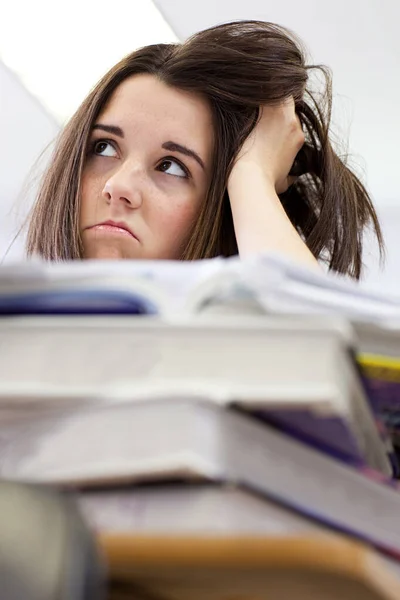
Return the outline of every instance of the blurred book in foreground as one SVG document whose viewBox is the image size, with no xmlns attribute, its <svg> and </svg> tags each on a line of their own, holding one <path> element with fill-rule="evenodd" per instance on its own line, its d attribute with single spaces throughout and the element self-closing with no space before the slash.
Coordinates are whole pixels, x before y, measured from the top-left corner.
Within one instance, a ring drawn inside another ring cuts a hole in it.
<svg viewBox="0 0 400 600">
<path fill-rule="evenodd" d="M 400 318 L 400 298 L 365 290 L 356 283 L 340 276 L 305 267 L 280 256 L 269 254 L 241 260 L 236 257 L 225 259 L 220 258 L 196 261 L 105 261 L 97 260 L 69 261 L 53 263 L 33 260 L 0 267 L 0 314 L 104 314 L 108 313 L 147 314 L 177 317 L 200 314 L 211 310 L 239 313 L 289 312 L 315 314 L 339 314 L 351 319 L 378 322 Z"/>
<path fill-rule="evenodd" d="M 396 600 L 400 593 L 399 581 L 392 571 L 390 564 L 363 545 L 331 534 L 323 536 L 302 536 L 257 538 L 242 536 L 224 538 L 187 536 L 179 537 L 105 535 L 100 538 L 101 545 L 108 559 L 111 583 L 109 599 L 116 600 L 160 598 L 167 600 L 203 600 L 207 598 L 218 600 L 229 598 L 246 598 L 290 600 L 373 600 Z"/>
<path fill-rule="evenodd" d="M 117 316 L 94 317 L 81 315 L 0 319 L 0 343 L 8 350 L 0 355 L 0 425 L 14 412 L 27 421 L 43 407 L 78 406 L 82 404 L 108 404 L 119 399 L 167 398 L 176 395 L 192 397 L 200 395 L 224 406 L 237 406 L 329 454 L 356 465 L 364 464 L 387 475 L 392 474 L 391 447 L 372 410 L 354 359 L 354 335 L 348 324 L 339 319 L 293 317 L 223 320 L 214 318 L 176 323 Z"/>
<path fill-rule="evenodd" d="M 242 486 L 326 525 L 364 540 L 393 555 L 400 555 L 400 527 L 398 517 L 400 497 L 396 483 L 369 476 L 369 472 L 351 468 L 300 443 L 249 416 L 217 406 L 211 402 L 170 398 L 166 401 L 148 401 L 74 410 L 60 414 L 37 415 L 22 423 L 10 423 L 0 439 L 0 475 L 5 478 L 87 489 L 101 485 L 111 486 L 149 481 L 167 482 L 172 480 L 224 482 Z"/>
</svg>

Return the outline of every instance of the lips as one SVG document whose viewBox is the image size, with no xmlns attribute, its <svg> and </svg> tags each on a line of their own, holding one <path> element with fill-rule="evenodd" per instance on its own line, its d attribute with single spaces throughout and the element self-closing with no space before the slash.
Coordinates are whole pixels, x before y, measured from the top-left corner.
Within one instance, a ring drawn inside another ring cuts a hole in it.
<svg viewBox="0 0 400 600">
<path fill-rule="evenodd" d="M 99 231 L 107 231 L 111 233 L 119 234 L 124 235 L 128 235 L 134 239 L 138 239 L 131 229 L 128 227 L 126 223 L 122 222 L 117 222 L 110 220 L 90 227 L 87 229 L 91 229 Z"/>
</svg>

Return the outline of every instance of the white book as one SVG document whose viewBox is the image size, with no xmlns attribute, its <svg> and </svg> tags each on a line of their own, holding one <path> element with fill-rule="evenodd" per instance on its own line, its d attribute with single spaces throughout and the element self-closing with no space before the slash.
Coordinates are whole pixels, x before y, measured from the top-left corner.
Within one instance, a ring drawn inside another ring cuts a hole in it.
<svg viewBox="0 0 400 600">
<path fill-rule="evenodd" d="M 88 403 L 105 404 L 122 399 L 160 398 L 177 395 L 190 397 L 201 395 L 221 405 L 236 404 L 250 411 L 262 411 L 280 427 L 296 430 L 311 442 L 328 451 L 337 452 L 345 458 L 364 459 L 368 465 L 387 474 L 392 471 L 385 446 L 379 433 L 352 356 L 353 334 L 347 323 L 337 319 L 293 318 L 205 319 L 174 323 L 152 319 L 138 319 L 127 317 L 69 317 L 40 317 L 0 319 L 0 421 L 17 410 L 22 415 L 28 404 L 34 403 L 37 411 L 39 405 L 70 406 Z"/>
<path fill-rule="evenodd" d="M 354 321 L 353 326 L 356 335 L 355 344 L 358 352 L 368 354 L 384 356 L 389 358 L 400 359 L 400 321 L 386 321 L 379 323 L 371 323 L 359 321 Z"/>
<path fill-rule="evenodd" d="M 328 529 L 312 519 L 252 491 L 243 487 L 228 484 L 169 482 L 167 483 L 87 490 L 72 493 L 88 523 L 94 530 L 104 533 L 122 533 L 126 535 L 188 535 L 269 536 L 312 534 L 324 534 Z"/>
<path fill-rule="evenodd" d="M 316 269 L 312 269 L 297 263 L 281 255 L 271 253 L 249 259 L 242 266 L 240 270 L 244 286 L 252 290 L 259 303 L 267 313 L 322 314 L 330 315 L 335 314 L 345 316 L 353 321 L 380 322 L 388 320 L 400 320 L 400 297 L 362 287 L 358 282 L 332 272 L 325 273 Z"/>
<path fill-rule="evenodd" d="M 85 487 L 102 484 L 113 485 L 125 483 L 178 479 L 223 482 L 245 487 L 328 525 L 368 541 L 383 549 L 400 551 L 400 496 L 397 490 L 321 454 L 250 418 L 203 401 L 191 402 L 170 399 L 168 403 L 155 401 L 104 407 L 100 410 L 72 411 L 68 414 L 49 414 L 46 419 L 42 413 L 18 425 L 14 423 L 2 433 L 0 443 L 0 476 L 10 479 Z"/>
</svg>

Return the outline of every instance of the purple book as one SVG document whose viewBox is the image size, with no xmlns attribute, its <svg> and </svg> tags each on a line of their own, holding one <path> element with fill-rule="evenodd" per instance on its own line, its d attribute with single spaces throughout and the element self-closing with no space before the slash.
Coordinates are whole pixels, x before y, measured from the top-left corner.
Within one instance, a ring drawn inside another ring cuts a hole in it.
<svg viewBox="0 0 400 600">
<path fill-rule="evenodd" d="M 320 451 L 348 464 L 364 469 L 368 469 L 371 473 L 376 471 L 368 467 L 365 455 L 348 423 L 339 416 L 318 416 L 311 411 L 290 409 L 292 410 L 277 410 L 259 411 L 252 413 L 259 419 L 288 434 L 292 437 Z M 400 473 L 399 463 L 388 435 L 388 429 L 381 419 L 376 417 L 376 426 L 387 449 L 388 456 L 393 469 L 393 477 L 398 477 Z M 383 476 L 383 480 L 388 478 Z"/>
</svg>

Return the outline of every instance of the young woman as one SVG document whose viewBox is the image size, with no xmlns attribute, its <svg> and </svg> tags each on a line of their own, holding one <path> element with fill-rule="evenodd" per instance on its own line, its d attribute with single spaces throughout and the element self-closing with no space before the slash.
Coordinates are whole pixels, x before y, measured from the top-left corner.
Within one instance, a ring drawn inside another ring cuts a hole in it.
<svg viewBox="0 0 400 600">
<path fill-rule="evenodd" d="M 306 66 L 302 48 L 290 32 L 271 23 L 244 21 L 216 26 L 195 35 L 182 44 L 162 44 L 145 47 L 124 58 L 98 83 L 63 130 L 31 215 L 27 251 L 51 260 L 95 258 L 156 259 L 197 259 L 237 254 L 241 256 L 275 250 L 313 267 L 319 258 L 328 262 L 330 269 L 359 278 L 362 265 L 362 236 L 364 227 L 371 223 L 382 246 L 381 232 L 372 203 L 362 183 L 335 152 L 329 138 L 331 87 L 329 73 L 322 67 Z M 326 93 L 317 101 L 307 87 L 308 72 L 315 67 L 326 75 Z"/>
</svg>

